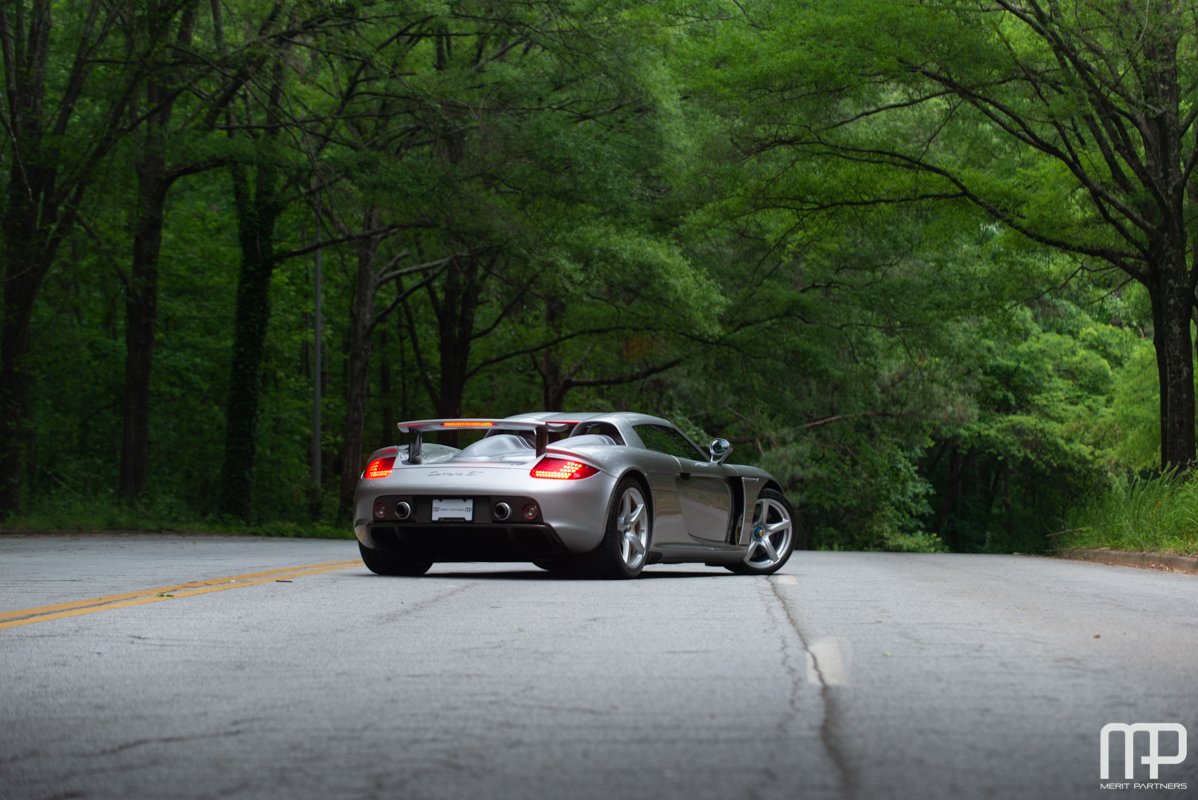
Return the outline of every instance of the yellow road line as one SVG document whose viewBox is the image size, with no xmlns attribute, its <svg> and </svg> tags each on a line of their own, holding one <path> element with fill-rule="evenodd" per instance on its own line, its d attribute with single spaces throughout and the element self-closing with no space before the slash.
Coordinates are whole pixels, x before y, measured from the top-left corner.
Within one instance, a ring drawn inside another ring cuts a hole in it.
<svg viewBox="0 0 1198 800">
<path fill-rule="evenodd" d="M 298 566 L 183 583 L 170 586 L 0 613 L 0 630 L 51 620 L 179 598 L 256 585 L 346 569 L 361 565 L 361 560 L 351 560 Z"/>
</svg>

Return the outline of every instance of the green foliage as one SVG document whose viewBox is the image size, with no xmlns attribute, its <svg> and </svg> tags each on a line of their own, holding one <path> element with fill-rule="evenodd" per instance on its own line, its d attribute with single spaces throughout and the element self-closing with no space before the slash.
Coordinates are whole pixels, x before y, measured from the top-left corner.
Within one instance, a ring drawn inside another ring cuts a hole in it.
<svg viewBox="0 0 1198 800">
<path fill-rule="evenodd" d="M 939 496 L 931 523 L 955 550 L 1039 552 L 1048 546 L 1047 533 L 1057 529 L 1071 502 L 1104 484 L 1105 452 L 1102 447 L 1115 391 L 1115 376 L 1137 344 L 1134 333 L 1097 323 L 1089 313 L 1063 298 L 1015 308 L 1010 314 L 967 327 L 968 352 L 961 352 L 959 385 L 966 389 L 956 416 L 941 423 L 933 434 L 936 443 L 925 458 L 924 468 Z"/>
<path fill-rule="evenodd" d="M 186 533 L 209 533 L 269 536 L 289 538 L 318 538 L 341 539 L 353 538 L 352 530 L 342 525 L 308 522 L 268 521 L 251 524 L 197 518 L 193 509 L 173 498 L 148 499 L 142 503 L 131 505 L 119 498 L 112 491 L 100 490 L 81 494 L 61 489 L 50 496 L 42 496 L 32 502 L 28 508 L 6 521 L 5 529 L 11 531 L 31 530 L 73 532 L 110 531 L 132 531 Z"/>
<path fill-rule="evenodd" d="M 1159 399 L 1156 357 L 1150 342 L 1141 339 L 1132 353 L 1115 376 L 1115 387 L 1111 411 L 1105 419 L 1107 427 L 1104 438 L 1110 450 L 1110 457 L 1113 467 L 1136 471 L 1154 470 L 1159 468 L 1160 438 Z"/>
<path fill-rule="evenodd" d="M 31 402 L 23 527 L 216 529 L 240 246 L 230 167 L 276 177 L 280 209 L 271 244 L 283 257 L 271 275 L 254 459 L 248 485 L 255 530 L 349 529 L 338 513 L 337 474 L 361 468 L 348 457 L 353 320 L 368 315 L 364 451 L 395 440 L 394 422 L 459 406 L 467 414 L 505 415 L 556 403 L 575 410 L 640 409 L 675 418 L 698 442 L 724 435 L 737 447 L 732 460 L 763 465 L 787 485 L 809 546 L 914 552 L 1044 550 L 1061 525 L 1093 529 L 1112 504 L 1189 490 L 1180 482 L 1110 485 L 1111 478 L 1159 464 L 1159 398 L 1146 292 L 1123 286 L 1091 256 L 1064 256 L 1045 239 L 1108 249 L 1121 242 L 1060 160 L 1003 136 L 975 106 L 929 88 L 933 69 L 991 89 L 1044 135 L 1049 112 L 1069 118 L 1083 102 L 1066 82 L 1046 101 L 1007 76 L 1012 57 L 1037 70 L 1053 67 L 1044 43 L 1008 19 L 978 26 L 976 3 L 925 5 L 873 0 L 813 4 L 700 2 L 451 2 L 291 3 L 295 31 L 280 37 L 266 21 L 271 3 L 226 1 L 222 46 L 208 9 L 197 17 L 194 41 L 153 74 L 182 92 L 161 146 L 169 165 L 186 170 L 167 193 L 152 384 L 149 487 L 138 505 L 114 500 L 120 462 L 124 319 L 140 131 L 124 135 L 106 156 L 35 305 L 30 350 Z M 324 374 L 314 372 L 312 254 L 288 255 L 323 239 Z M 90 82 L 61 147 L 83 153 L 89 127 L 114 86 Z M 322 486 L 309 486 L 311 395 L 315 381 L 323 385 Z M 1122 41 L 1081 3 L 1079 22 L 1103 43 Z M 1086 145 L 1081 155 L 1104 186 L 1116 178 L 1103 155 Z M 74 51 L 55 40 L 55 75 L 64 75 Z M 1081 496 L 1093 499 L 1078 522 L 1062 522 Z M 282 94 L 273 117 L 263 111 L 274 90 Z"/>
<path fill-rule="evenodd" d="M 948 549 L 944 541 L 934 534 L 925 532 L 899 533 L 885 533 L 881 549 L 891 552 L 935 553 L 947 552 Z"/>
</svg>

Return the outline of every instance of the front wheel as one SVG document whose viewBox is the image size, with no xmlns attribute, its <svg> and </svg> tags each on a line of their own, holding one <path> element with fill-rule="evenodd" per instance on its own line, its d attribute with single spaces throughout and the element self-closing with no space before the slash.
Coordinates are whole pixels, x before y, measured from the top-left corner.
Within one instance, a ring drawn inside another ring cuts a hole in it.
<svg viewBox="0 0 1198 800">
<path fill-rule="evenodd" d="M 409 576 L 413 577 L 423 575 L 432 566 L 432 561 L 415 555 L 403 549 L 382 549 L 366 547 L 359 541 L 359 550 L 364 563 L 369 570 L 379 575 L 396 576 Z"/>
<path fill-rule="evenodd" d="M 773 489 L 764 489 L 760 494 L 754 509 L 749 545 L 743 560 L 735 565 L 728 565 L 728 569 L 739 574 L 762 575 L 773 574 L 785 564 L 793 552 L 795 541 L 794 510 L 782 493 Z"/>
<path fill-rule="evenodd" d="M 614 579 L 624 579 L 638 577 L 647 561 L 652 535 L 652 513 L 646 496 L 648 491 L 634 478 L 628 477 L 619 482 L 612 496 L 604 538 L 597 549 L 585 558 L 589 574 L 594 577 Z"/>
</svg>

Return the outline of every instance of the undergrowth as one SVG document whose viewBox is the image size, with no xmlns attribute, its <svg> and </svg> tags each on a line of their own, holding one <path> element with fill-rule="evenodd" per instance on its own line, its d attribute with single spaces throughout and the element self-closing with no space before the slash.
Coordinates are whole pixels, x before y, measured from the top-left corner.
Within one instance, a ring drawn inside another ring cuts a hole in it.
<svg viewBox="0 0 1198 800">
<path fill-rule="evenodd" d="M 62 531 L 79 533 L 117 531 L 139 531 L 269 536 L 299 538 L 354 538 L 350 524 L 340 525 L 326 520 L 304 521 L 292 519 L 244 522 L 221 517 L 200 517 L 180 503 L 169 499 L 157 499 L 134 504 L 127 503 L 112 495 L 86 496 L 67 493 L 61 493 L 27 502 L 25 510 L 5 520 L 0 533 L 26 531 Z"/>
<path fill-rule="evenodd" d="M 1116 480 L 1109 490 L 1074 507 L 1067 517 L 1065 529 L 1054 535 L 1058 548 L 1107 548 L 1119 550 L 1188 554 L 1198 554 L 1198 476 L 1183 477 L 1171 474 L 1147 478 L 1133 477 Z"/>
</svg>

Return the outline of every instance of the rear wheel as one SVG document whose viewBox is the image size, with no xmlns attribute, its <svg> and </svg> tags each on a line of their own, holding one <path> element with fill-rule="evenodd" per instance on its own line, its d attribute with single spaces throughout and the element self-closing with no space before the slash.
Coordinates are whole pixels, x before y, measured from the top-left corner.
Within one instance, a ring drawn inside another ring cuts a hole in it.
<svg viewBox="0 0 1198 800">
<path fill-rule="evenodd" d="M 779 570 L 787 561 L 793 552 L 795 541 L 794 510 L 783 494 L 775 489 L 764 489 L 755 504 L 749 545 L 743 560 L 737 564 L 726 566 L 732 571 L 740 574 L 767 575 Z"/>
<path fill-rule="evenodd" d="M 394 576 L 421 576 L 432 566 L 432 561 L 419 556 L 403 549 L 382 549 L 366 547 L 359 541 L 359 548 L 362 559 L 367 568 L 376 574 Z"/>
<path fill-rule="evenodd" d="M 628 477 L 619 482 L 612 496 L 604 538 L 597 549 L 587 556 L 586 566 L 593 577 L 616 579 L 637 578 L 647 561 L 649 549 L 652 538 L 652 514 L 646 496 L 647 492 L 635 478 Z"/>
</svg>

